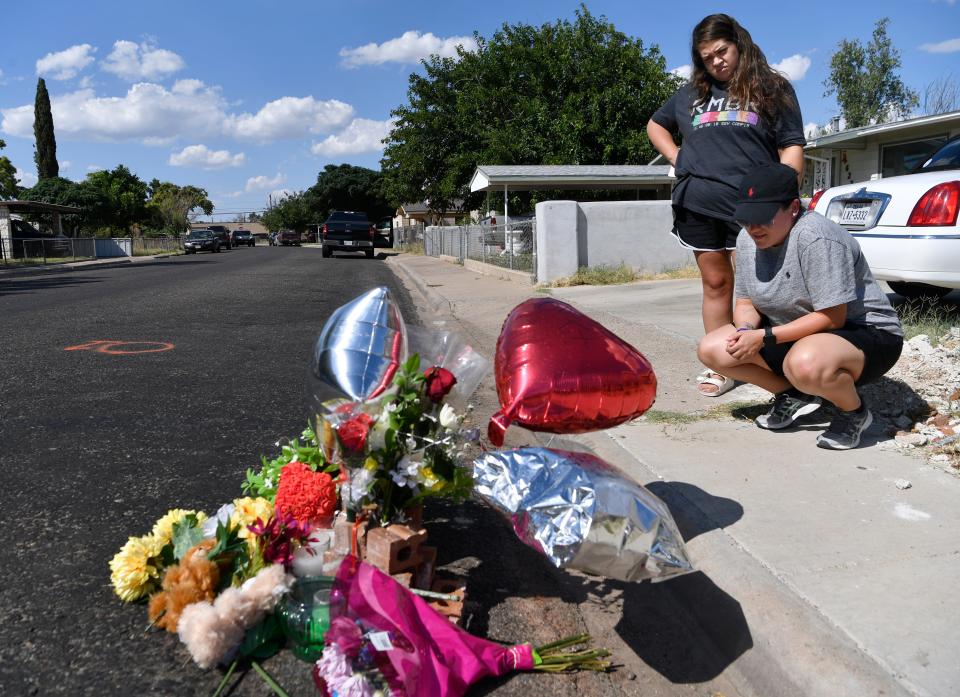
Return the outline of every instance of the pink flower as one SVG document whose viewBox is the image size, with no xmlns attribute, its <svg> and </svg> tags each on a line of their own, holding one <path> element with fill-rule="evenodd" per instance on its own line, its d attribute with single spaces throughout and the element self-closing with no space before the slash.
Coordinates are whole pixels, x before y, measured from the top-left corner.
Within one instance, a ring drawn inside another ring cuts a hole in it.
<svg viewBox="0 0 960 697">
<path fill-rule="evenodd" d="M 363 633 L 355 622 L 343 616 L 339 616 L 333 619 L 325 636 L 326 644 L 335 644 L 346 656 L 353 658 L 357 656 L 363 644 Z"/>
<path fill-rule="evenodd" d="M 336 644 L 326 644 L 321 657 L 316 663 L 313 670 L 315 681 L 318 677 L 324 682 L 327 689 L 330 693 L 338 691 L 341 685 L 353 675 L 349 660 Z"/>
</svg>

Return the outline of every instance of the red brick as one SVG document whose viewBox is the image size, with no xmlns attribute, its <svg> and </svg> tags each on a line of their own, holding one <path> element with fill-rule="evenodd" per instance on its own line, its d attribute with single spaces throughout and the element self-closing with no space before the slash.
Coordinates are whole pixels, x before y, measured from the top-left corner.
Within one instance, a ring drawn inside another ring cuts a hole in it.
<svg viewBox="0 0 960 697">
<path fill-rule="evenodd" d="M 379 568 L 389 574 L 394 574 L 414 570 L 420 561 L 418 549 L 420 545 L 426 538 L 426 533 L 413 531 L 406 526 L 398 525 L 391 525 L 386 528 L 373 528 L 367 532 L 366 539 L 365 561 Z"/>
</svg>

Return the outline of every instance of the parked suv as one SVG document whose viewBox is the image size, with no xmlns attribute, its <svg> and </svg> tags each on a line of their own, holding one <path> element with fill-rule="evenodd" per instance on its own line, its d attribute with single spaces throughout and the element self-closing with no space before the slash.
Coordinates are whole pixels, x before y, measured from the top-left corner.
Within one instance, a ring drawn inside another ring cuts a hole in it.
<svg viewBox="0 0 960 697">
<path fill-rule="evenodd" d="M 232 232 L 232 244 L 235 246 L 255 246 L 255 238 L 249 230 L 237 229 Z"/>
<path fill-rule="evenodd" d="M 375 227 L 368 219 L 366 213 L 349 211 L 332 211 L 321 227 L 322 256 L 326 258 L 331 257 L 334 251 L 347 251 L 356 252 L 363 251 L 367 258 L 374 258 Z"/>
<path fill-rule="evenodd" d="M 279 245 L 286 246 L 290 245 L 297 246 L 301 246 L 301 240 L 300 233 L 293 230 L 281 230 L 275 234 L 275 245 Z"/>
<path fill-rule="evenodd" d="M 232 243 L 230 230 L 226 226 L 220 225 L 210 225 L 206 227 L 219 238 L 221 248 L 230 249 L 233 247 Z"/>
</svg>

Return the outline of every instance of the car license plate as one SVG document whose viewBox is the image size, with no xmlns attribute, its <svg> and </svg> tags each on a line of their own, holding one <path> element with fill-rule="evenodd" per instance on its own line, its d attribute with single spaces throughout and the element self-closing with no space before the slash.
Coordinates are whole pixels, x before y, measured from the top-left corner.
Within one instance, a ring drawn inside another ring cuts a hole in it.
<svg viewBox="0 0 960 697">
<path fill-rule="evenodd" d="M 871 218 L 872 202 L 849 202 L 844 204 L 839 223 L 843 225 L 865 226 Z"/>
<path fill-rule="evenodd" d="M 349 240 L 345 241 L 344 240 L 344 245 L 347 246 L 353 246 L 355 245 L 355 241 Z"/>
</svg>

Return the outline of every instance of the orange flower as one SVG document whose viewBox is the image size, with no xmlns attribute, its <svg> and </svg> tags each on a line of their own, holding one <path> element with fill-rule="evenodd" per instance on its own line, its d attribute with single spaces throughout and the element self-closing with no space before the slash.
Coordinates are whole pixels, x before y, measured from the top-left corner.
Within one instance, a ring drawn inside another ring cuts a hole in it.
<svg viewBox="0 0 960 697">
<path fill-rule="evenodd" d="M 290 516 L 302 523 L 328 522 L 332 518 L 336 509 L 337 499 L 336 485 L 330 475 L 324 472 L 315 472 L 307 465 L 293 460 L 282 468 L 274 506 L 278 513 Z"/>
</svg>

